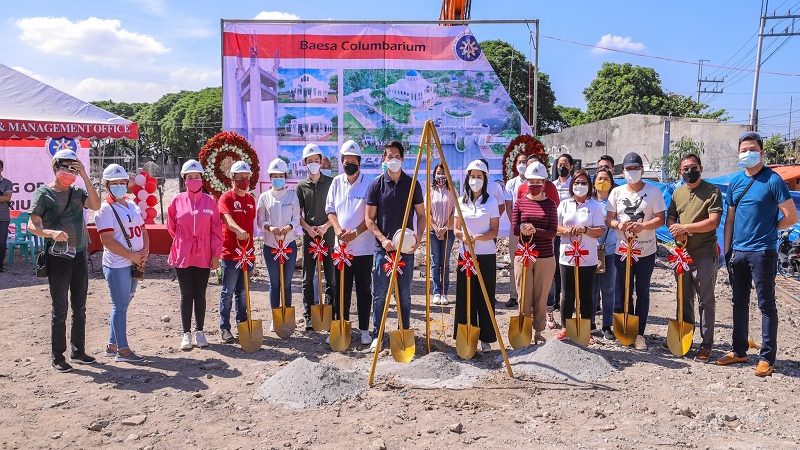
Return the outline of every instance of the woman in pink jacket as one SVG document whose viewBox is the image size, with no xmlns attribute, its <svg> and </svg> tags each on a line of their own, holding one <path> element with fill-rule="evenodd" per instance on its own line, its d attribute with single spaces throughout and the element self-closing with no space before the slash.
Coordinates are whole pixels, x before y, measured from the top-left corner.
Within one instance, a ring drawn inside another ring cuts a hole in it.
<svg viewBox="0 0 800 450">
<path fill-rule="evenodd" d="M 181 175 L 184 179 L 186 190 L 175 197 L 168 208 L 167 227 L 173 241 L 167 263 L 176 268 L 181 294 L 181 314 L 183 331 L 180 350 L 188 351 L 194 347 L 207 347 L 208 343 L 203 331 L 206 306 L 206 292 L 210 271 L 218 268 L 222 245 L 222 234 L 221 221 L 216 200 L 202 191 L 202 174 L 204 170 L 201 164 L 195 160 L 189 160 L 182 166 Z M 191 332 L 191 316 L 194 308 L 196 329 L 193 344 Z"/>
</svg>

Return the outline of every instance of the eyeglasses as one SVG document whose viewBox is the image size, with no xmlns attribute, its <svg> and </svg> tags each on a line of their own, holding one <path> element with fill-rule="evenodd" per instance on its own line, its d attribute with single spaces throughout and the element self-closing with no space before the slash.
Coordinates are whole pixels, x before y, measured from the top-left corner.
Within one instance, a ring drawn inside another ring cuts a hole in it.
<svg viewBox="0 0 800 450">
<path fill-rule="evenodd" d="M 61 165 L 57 167 L 59 170 L 76 174 L 78 173 L 78 169 L 76 167 L 69 165 Z"/>
<path fill-rule="evenodd" d="M 683 168 L 681 168 L 681 172 L 684 173 L 689 173 L 694 170 L 699 170 L 699 166 L 695 165 L 694 165 Z"/>
</svg>

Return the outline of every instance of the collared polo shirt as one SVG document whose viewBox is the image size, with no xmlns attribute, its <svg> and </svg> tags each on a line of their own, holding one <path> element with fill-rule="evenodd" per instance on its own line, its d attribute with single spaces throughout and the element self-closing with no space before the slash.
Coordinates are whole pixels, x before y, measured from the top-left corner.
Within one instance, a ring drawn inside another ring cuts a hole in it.
<svg viewBox="0 0 800 450">
<path fill-rule="evenodd" d="M 402 222 L 411 187 L 412 178 L 402 171 L 397 182 L 393 181 L 386 172 L 371 182 L 367 195 L 366 204 L 370 206 L 377 206 L 377 211 L 375 220 L 378 228 L 384 236 L 391 239 L 397 230 L 403 227 L 413 229 L 414 209 L 411 210 L 405 226 Z M 412 207 L 424 203 L 420 182 L 416 181 L 412 203 Z M 381 246 L 376 237 L 375 241 L 377 248 Z"/>
<path fill-rule="evenodd" d="M 345 230 L 354 230 L 365 221 L 366 197 L 371 181 L 360 172 L 356 180 L 352 185 L 348 180 L 346 174 L 340 174 L 334 178 L 327 196 L 325 209 L 327 214 L 335 214 L 341 227 Z M 347 248 L 356 256 L 372 255 L 374 251 L 374 236 L 371 231 L 366 230 L 348 243 Z"/>
</svg>

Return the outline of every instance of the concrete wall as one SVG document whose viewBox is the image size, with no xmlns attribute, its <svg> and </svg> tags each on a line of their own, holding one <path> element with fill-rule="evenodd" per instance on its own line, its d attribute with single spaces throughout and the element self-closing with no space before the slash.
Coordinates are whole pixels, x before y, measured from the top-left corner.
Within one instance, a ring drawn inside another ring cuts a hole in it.
<svg viewBox="0 0 800 450">
<path fill-rule="evenodd" d="M 568 128 L 559 133 L 543 136 L 542 141 L 550 155 L 556 156 L 562 153 L 570 153 L 574 158 L 583 160 L 583 166 L 593 167 L 598 157 L 604 154 L 611 154 L 617 164 L 621 164 L 624 155 L 632 151 L 639 153 L 645 162 L 646 170 L 649 163 L 661 157 L 663 144 L 665 116 L 631 114 Z M 705 177 L 713 177 L 737 170 L 737 157 L 738 137 L 749 128 L 745 125 L 731 124 L 711 119 L 694 119 L 671 117 L 671 125 L 670 142 L 677 142 L 684 136 L 705 143 L 705 152 L 702 156 Z"/>
</svg>

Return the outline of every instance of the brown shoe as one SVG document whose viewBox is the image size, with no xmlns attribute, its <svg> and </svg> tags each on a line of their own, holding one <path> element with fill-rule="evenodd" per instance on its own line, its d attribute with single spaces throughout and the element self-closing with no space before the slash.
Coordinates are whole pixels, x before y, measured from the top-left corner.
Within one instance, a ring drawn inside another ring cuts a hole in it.
<svg viewBox="0 0 800 450">
<path fill-rule="evenodd" d="M 694 360 L 698 362 L 700 362 L 707 363 L 710 359 L 711 353 L 711 349 L 707 347 L 701 346 L 695 356 Z"/>
<path fill-rule="evenodd" d="M 747 362 L 747 357 L 741 357 L 737 356 L 732 352 L 728 352 L 722 357 L 716 360 L 715 363 L 716 365 L 725 366 L 736 363 L 743 363 Z"/>
<path fill-rule="evenodd" d="M 755 370 L 755 375 L 759 377 L 764 377 L 771 376 L 773 372 L 773 366 L 766 361 L 762 360 L 758 362 L 758 364 Z"/>
</svg>

